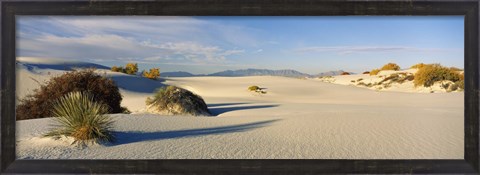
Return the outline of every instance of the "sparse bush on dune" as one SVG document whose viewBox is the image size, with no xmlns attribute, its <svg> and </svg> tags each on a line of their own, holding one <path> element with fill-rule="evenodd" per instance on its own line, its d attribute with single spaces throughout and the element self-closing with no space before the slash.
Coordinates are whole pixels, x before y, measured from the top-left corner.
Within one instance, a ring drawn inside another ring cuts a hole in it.
<svg viewBox="0 0 480 175">
<path fill-rule="evenodd" d="M 254 92 L 256 92 L 261 94 L 265 94 L 268 92 L 263 89 L 265 88 L 259 88 L 261 87 L 254 85 L 256 86 L 252 86 L 248 87 L 248 90 Z"/>
<path fill-rule="evenodd" d="M 248 87 L 248 90 L 251 91 L 256 91 L 260 89 L 260 87 L 258 86 L 252 86 Z"/>
<path fill-rule="evenodd" d="M 203 98 L 187 90 L 178 87 L 172 86 L 166 86 L 168 87 L 163 87 L 157 90 L 153 98 L 147 98 L 146 103 L 147 107 L 147 111 L 154 113 L 160 114 L 173 115 L 184 115 L 203 116 L 207 116 L 211 115 L 206 104 L 203 99 Z"/>
<path fill-rule="evenodd" d="M 361 74 L 370 74 L 370 71 L 366 71 Z"/>
<path fill-rule="evenodd" d="M 379 70 L 393 70 L 397 71 L 400 70 L 400 66 L 396 65 L 398 64 L 393 63 L 389 63 L 385 65 Z"/>
<path fill-rule="evenodd" d="M 341 75 L 350 75 L 350 73 L 346 72 L 342 72 Z"/>
<path fill-rule="evenodd" d="M 155 80 L 159 78 L 160 75 L 159 68 L 153 68 L 148 71 L 149 72 L 145 71 L 143 72 L 142 76 L 147 78 Z"/>
<path fill-rule="evenodd" d="M 450 67 L 451 70 L 456 71 L 464 71 L 462 69 L 455 67 Z"/>
<path fill-rule="evenodd" d="M 21 99 L 19 104 L 16 108 L 16 119 L 18 120 L 50 117 L 53 115 L 50 110 L 53 101 L 71 92 L 78 91 L 84 91 L 90 93 L 95 101 L 101 103 L 105 103 L 109 108 L 109 113 L 120 113 L 125 112 L 125 108 L 120 107 L 122 97 L 117 86 L 113 80 L 101 76 L 95 73 L 93 69 L 87 69 L 85 70 L 71 71 L 59 76 L 52 78 L 38 89 L 34 90 L 34 93 L 28 95 L 23 99 Z"/>
<path fill-rule="evenodd" d="M 371 75 L 376 75 L 382 70 L 377 69 L 374 69 L 368 73 Z"/>
<path fill-rule="evenodd" d="M 414 69 L 418 69 L 422 68 L 426 65 L 427 65 L 429 64 L 419 63 L 414 65 L 413 65 L 409 68 Z"/>
<path fill-rule="evenodd" d="M 418 70 L 415 75 L 414 84 L 416 87 L 419 86 L 423 86 L 428 87 L 432 86 L 435 82 L 447 80 L 455 83 L 461 80 L 462 79 L 462 75 L 456 71 L 454 71 L 450 68 L 444 67 L 439 64 L 432 64 L 430 65 L 426 65 Z"/>
<path fill-rule="evenodd" d="M 111 71 L 116 72 L 120 72 L 132 75 L 135 75 L 138 71 L 138 64 L 136 63 L 127 63 L 125 66 L 125 67 L 120 66 L 116 67 L 118 66 L 113 66 L 111 67 Z"/>
<path fill-rule="evenodd" d="M 108 106 L 103 103 L 95 102 L 93 97 L 94 96 L 86 92 L 75 92 L 71 92 L 53 102 L 52 114 L 55 123 L 53 128 L 43 136 L 58 138 L 62 136 L 74 137 L 74 143 L 84 144 L 88 142 L 94 142 L 105 141 L 112 142 L 115 138 L 111 131 L 112 130 L 113 120 L 108 115 L 104 115 L 108 112 Z"/>
<path fill-rule="evenodd" d="M 124 73 L 124 68 L 120 66 L 121 67 L 113 66 L 111 67 L 111 71 L 116 72 L 120 72 Z"/>
</svg>

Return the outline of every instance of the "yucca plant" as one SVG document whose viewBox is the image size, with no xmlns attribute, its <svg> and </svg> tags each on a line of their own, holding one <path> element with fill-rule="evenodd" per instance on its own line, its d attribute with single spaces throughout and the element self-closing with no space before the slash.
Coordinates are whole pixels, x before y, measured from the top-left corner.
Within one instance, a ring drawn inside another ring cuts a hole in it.
<svg viewBox="0 0 480 175">
<path fill-rule="evenodd" d="M 53 104 L 52 114 L 55 122 L 52 129 L 44 136 L 58 138 L 62 136 L 68 136 L 73 137 L 75 141 L 71 144 L 80 143 L 78 144 L 95 143 L 102 141 L 112 142 L 115 138 L 111 131 L 113 123 L 113 120 L 107 115 L 108 111 L 108 107 L 106 104 L 95 102 L 92 95 L 86 92 L 74 91 L 76 92 L 71 92 L 64 96 L 56 100 Z"/>
</svg>

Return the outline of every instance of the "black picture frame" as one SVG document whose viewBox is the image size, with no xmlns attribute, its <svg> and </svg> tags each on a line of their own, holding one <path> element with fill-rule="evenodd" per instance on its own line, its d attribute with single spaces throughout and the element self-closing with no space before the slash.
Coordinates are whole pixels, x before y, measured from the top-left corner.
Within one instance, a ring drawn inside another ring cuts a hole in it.
<svg viewBox="0 0 480 175">
<path fill-rule="evenodd" d="M 479 40 L 479 0 L 436 0 L 370 1 L 366 0 L 352 1 L 288 0 L 269 0 L 265 1 L 249 0 L 170 0 L 148 1 L 34 1 L 7 0 L 1 2 L 1 81 L 0 156 L 0 173 L 70 173 L 81 174 L 85 173 L 132 174 L 144 173 L 153 174 L 294 174 L 347 173 L 402 173 L 448 173 L 475 174 L 479 173 Z M 339 159 L 317 160 L 307 159 L 242 160 L 208 159 L 194 160 L 190 159 L 182 160 L 16 160 L 15 154 L 15 20 L 15 15 L 164 15 L 187 16 L 334 16 L 357 15 L 380 15 L 385 16 L 408 15 L 460 15 L 464 16 L 465 38 L 464 48 L 465 78 L 465 129 L 464 160 L 427 160 L 423 159 L 405 160 L 353 160 Z"/>
</svg>

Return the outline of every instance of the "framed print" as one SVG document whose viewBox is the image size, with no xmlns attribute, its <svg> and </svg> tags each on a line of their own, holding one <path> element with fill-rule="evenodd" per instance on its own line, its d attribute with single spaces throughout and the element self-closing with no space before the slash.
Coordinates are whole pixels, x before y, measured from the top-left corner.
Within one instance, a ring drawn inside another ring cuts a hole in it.
<svg viewBox="0 0 480 175">
<path fill-rule="evenodd" d="M 239 174 L 400 173 L 478 173 L 478 1 L 268 1 L 179 1 L 2 1 L 1 118 L 1 172 L 6 173 L 56 173 Z"/>
</svg>

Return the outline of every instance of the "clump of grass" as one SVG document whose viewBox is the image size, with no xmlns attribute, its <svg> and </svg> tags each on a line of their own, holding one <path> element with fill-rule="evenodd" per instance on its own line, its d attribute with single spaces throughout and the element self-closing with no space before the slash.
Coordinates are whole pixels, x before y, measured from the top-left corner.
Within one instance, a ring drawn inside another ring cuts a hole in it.
<svg viewBox="0 0 480 175">
<path fill-rule="evenodd" d="M 430 65 L 426 65 L 417 71 L 415 75 L 414 84 L 416 87 L 419 86 L 423 86 L 428 87 L 432 86 L 435 82 L 442 81 L 446 80 L 454 82 L 454 83 L 459 81 L 462 79 L 462 75 L 456 71 L 453 70 L 449 68 L 441 66 L 440 64 L 432 64 Z"/>
<path fill-rule="evenodd" d="M 400 70 L 400 66 L 396 65 L 398 64 L 393 63 L 389 63 L 385 65 L 380 69 L 383 70 L 393 70 L 397 71 Z"/>
<path fill-rule="evenodd" d="M 58 98 L 53 104 L 52 112 L 55 123 L 54 128 L 43 136 L 58 138 L 62 136 L 74 137 L 74 143 L 79 143 L 84 144 L 90 142 L 97 143 L 101 141 L 113 142 L 115 138 L 111 131 L 113 123 L 113 120 L 105 113 L 108 113 L 108 105 L 94 101 L 93 95 L 89 94 L 90 93 L 76 91 L 69 93 L 63 97 Z"/>
<path fill-rule="evenodd" d="M 370 71 L 369 74 L 372 75 L 376 75 L 382 70 L 376 69 L 374 69 Z"/>
<path fill-rule="evenodd" d="M 203 98 L 187 90 L 178 87 L 172 86 L 166 86 L 158 89 L 155 94 L 153 98 L 147 98 L 146 104 L 152 112 L 171 115 L 180 115 L 184 114 L 196 116 L 207 116 L 211 115 L 205 102 Z"/>
</svg>

